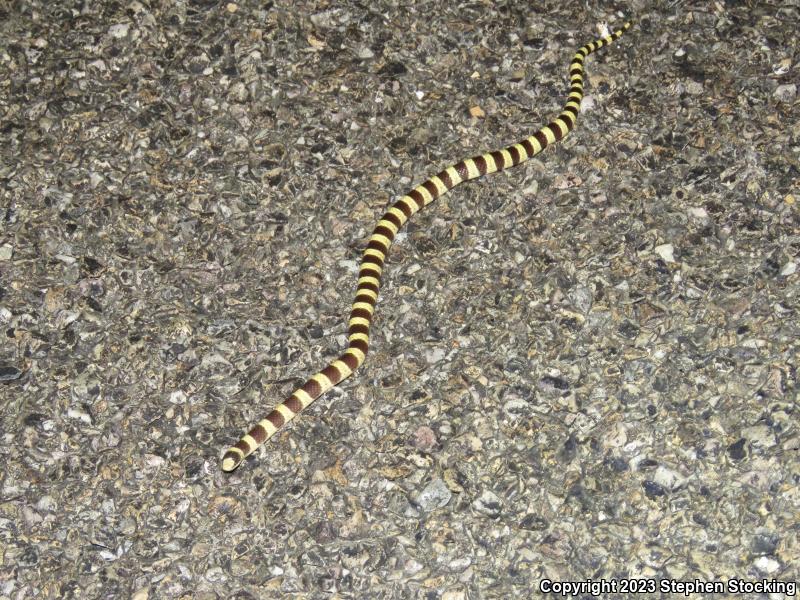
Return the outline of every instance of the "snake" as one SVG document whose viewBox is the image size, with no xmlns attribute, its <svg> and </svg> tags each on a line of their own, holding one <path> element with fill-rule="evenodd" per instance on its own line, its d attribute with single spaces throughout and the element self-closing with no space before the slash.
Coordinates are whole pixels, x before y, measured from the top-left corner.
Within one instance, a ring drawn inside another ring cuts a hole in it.
<svg viewBox="0 0 800 600">
<path fill-rule="evenodd" d="M 364 363 L 368 352 L 370 331 L 374 316 L 385 259 L 398 232 L 413 215 L 461 183 L 519 165 L 540 153 L 547 147 L 565 138 L 574 129 L 584 94 L 584 61 L 587 56 L 618 39 L 632 24 L 627 21 L 616 31 L 589 43 L 578 49 L 569 66 L 570 87 L 566 103 L 558 116 L 525 139 L 504 148 L 461 160 L 429 178 L 395 201 L 381 217 L 368 240 L 359 268 L 357 287 L 348 322 L 348 346 L 341 356 L 313 375 L 246 433 L 236 444 L 225 451 L 221 467 L 224 472 L 233 471 L 251 454 L 318 398 L 347 378 Z"/>
</svg>

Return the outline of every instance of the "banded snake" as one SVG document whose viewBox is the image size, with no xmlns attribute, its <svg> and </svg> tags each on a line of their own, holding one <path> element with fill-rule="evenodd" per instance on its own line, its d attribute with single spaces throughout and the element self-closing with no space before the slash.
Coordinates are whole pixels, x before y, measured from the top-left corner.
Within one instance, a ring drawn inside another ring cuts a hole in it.
<svg viewBox="0 0 800 600">
<path fill-rule="evenodd" d="M 567 101 L 561 112 L 554 120 L 523 140 L 507 147 L 462 160 L 428 179 L 397 200 L 380 219 L 373 232 L 364 251 L 360 267 L 356 293 L 349 320 L 349 344 L 343 354 L 309 379 L 258 423 L 233 446 L 226 451 L 222 460 L 222 471 L 234 471 L 247 457 L 319 397 L 348 377 L 364 363 L 368 350 L 370 328 L 378 296 L 380 281 L 386 255 L 397 233 L 414 214 L 459 184 L 489 174 L 521 164 L 551 145 L 563 139 L 574 128 L 583 96 L 583 62 L 587 56 L 618 39 L 632 24 L 627 21 L 620 29 L 583 46 L 577 51 L 570 65 L 570 88 Z"/>
</svg>

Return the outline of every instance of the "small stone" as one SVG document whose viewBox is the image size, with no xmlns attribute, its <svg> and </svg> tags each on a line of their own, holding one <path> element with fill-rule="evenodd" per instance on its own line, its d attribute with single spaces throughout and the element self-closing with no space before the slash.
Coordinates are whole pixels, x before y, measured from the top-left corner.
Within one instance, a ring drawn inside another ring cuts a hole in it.
<svg viewBox="0 0 800 600">
<path fill-rule="evenodd" d="M 653 481 L 645 480 L 642 485 L 644 490 L 647 497 L 653 500 L 659 497 L 665 496 L 667 492 L 664 487 Z"/>
<path fill-rule="evenodd" d="M 673 470 L 663 466 L 658 466 L 653 476 L 653 481 L 667 490 L 673 490 L 683 483 L 684 479 L 680 474 Z"/>
<path fill-rule="evenodd" d="M 415 431 L 414 440 L 414 446 L 421 450 L 429 451 L 437 446 L 437 440 L 435 432 L 429 426 L 421 426 Z"/>
<path fill-rule="evenodd" d="M 781 102 L 788 103 L 792 103 L 797 95 L 797 85 L 793 83 L 789 84 L 784 84 L 777 87 L 773 93 L 773 96 Z"/>
<path fill-rule="evenodd" d="M 464 475 L 455 469 L 446 469 L 443 474 L 443 478 L 449 490 L 454 493 L 461 493 L 465 490 L 463 486 L 466 482 Z"/>
<path fill-rule="evenodd" d="M 176 390 L 171 393 L 169 397 L 169 401 L 173 404 L 185 404 L 187 401 L 187 396 L 185 392 L 181 390 Z"/>
<path fill-rule="evenodd" d="M 18 379 L 22 375 L 22 371 L 12 366 L 4 365 L 0 365 L 0 381 L 10 381 Z"/>
<path fill-rule="evenodd" d="M 486 115 L 482 108 L 479 106 L 474 106 L 469 108 L 469 113 L 472 117 L 479 118 L 484 118 Z"/>
<path fill-rule="evenodd" d="M 757 569 L 763 573 L 767 574 L 771 574 L 777 571 L 780 567 L 780 563 L 774 559 L 770 558 L 766 556 L 762 556 L 755 561 L 754 565 Z"/>
<path fill-rule="evenodd" d="M 782 75 L 786 74 L 789 70 L 791 66 L 791 59 L 785 58 L 780 61 L 772 65 L 773 70 L 773 74 L 778 75 Z"/>
<path fill-rule="evenodd" d="M 306 39 L 309 45 L 316 50 L 319 50 L 325 47 L 325 42 L 319 39 L 312 34 L 308 34 Z"/>
<path fill-rule="evenodd" d="M 698 96 L 704 92 L 704 86 L 701 82 L 693 81 L 689 81 L 686 85 L 686 93 L 692 95 Z"/>
<path fill-rule="evenodd" d="M 670 263 L 675 262 L 674 255 L 673 256 L 674 248 L 672 244 L 665 244 L 654 247 L 654 252 L 660 256 L 665 262 Z"/>
<path fill-rule="evenodd" d="M 61 254 L 55 254 L 54 258 L 68 265 L 74 264 L 76 261 L 75 257 L 67 255 Z"/>
<path fill-rule="evenodd" d="M 417 496 L 414 501 L 419 508 L 424 512 L 429 512 L 437 508 L 443 507 L 450 501 L 452 494 L 442 479 L 437 478 L 431 481 Z"/>
<path fill-rule="evenodd" d="M 440 346 L 438 346 L 425 352 L 425 358 L 428 364 L 432 365 L 438 363 L 446 357 L 446 349 Z"/>
<path fill-rule="evenodd" d="M 473 502 L 473 507 L 476 511 L 485 515 L 491 518 L 495 518 L 499 516 L 503 505 L 497 495 L 490 491 L 487 490 L 482 493 L 480 497 Z"/>
<path fill-rule="evenodd" d="M 708 219 L 708 213 L 705 208 L 701 207 L 690 207 L 687 212 L 688 212 L 690 216 L 696 219 L 704 221 Z"/>
<path fill-rule="evenodd" d="M 369 47 L 365 46 L 361 46 L 357 51 L 358 58 L 363 59 L 369 59 L 374 57 L 374 53 Z"/>
<path fill-rule="evenodd" d="M 525 414 L 529 409 L 529 404 L 520 398 L 512 398 L 503 404 L 503 409 L 506 414 L 517 417 Z"/>
<path fill-rule="evenodd" d="M 746 457 L 746 449 L 745 447 L 746 441 L 744 438 L 740 438 L 740 439 L 727 447 L 727 452 L 730 458 L 734 460 L 740 460 Z"/>
<path fill-rule="evenodd" d="M 108 30 L 108 34 L 112 37 L 119 39 L 127 37 L 129 30 L 129 24 L 124 23 L 112 25 Z"/>
</svg>

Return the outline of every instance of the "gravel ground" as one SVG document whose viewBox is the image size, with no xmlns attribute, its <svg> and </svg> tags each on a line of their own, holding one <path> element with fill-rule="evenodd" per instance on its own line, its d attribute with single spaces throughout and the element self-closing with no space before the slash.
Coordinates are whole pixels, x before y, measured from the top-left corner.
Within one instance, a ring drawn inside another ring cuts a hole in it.
<svg viewBox="0 0 800 600">
<path fill-rule="evenodd" d="M 0 599 L 57 598 L 519 598 L 540 595 L 546 582 L 623 582 L 632 577 L 659 588 L 649 597 L 713 597 L 663 591 L 682 582 L 760 582 L 728 597 L 779 598 L 800 576 L 800 429 L 798 419 L 800 131 L 799 1 L 743 2 L 379 2 L 43 2 L 0 2 L 0 320 L 5 341 L 0 350 Z M 414 218 L 390 253 L 369 358 L 356 375 L 322 398 L 232 474 L 220 472 L 220 454 L 254 421 L 343 349 L 358 260 L 374 223 L 391 200 L 452 162 L 524 138 L 553 117 L 564 103 L 568 65 L 576 48 L 630 17 L 636 25 L 611 47 L 587 59 L 587 98 L 574 134 L 522 166 L 460 187 Z M 627 598 L 620 587 L 601 596 Z"/>
</svg>

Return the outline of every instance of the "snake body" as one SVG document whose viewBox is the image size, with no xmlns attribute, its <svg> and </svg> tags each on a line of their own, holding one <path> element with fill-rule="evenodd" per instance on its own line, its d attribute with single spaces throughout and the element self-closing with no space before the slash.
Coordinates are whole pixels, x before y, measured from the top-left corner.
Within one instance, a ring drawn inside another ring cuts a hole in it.
<svg viewBox="0 0 800 600">
<path fill-rule="evenodd" d="M 523 140 L 505 148 L 462 160 L 431 177 L 397 200 L 382 216 L 370 237 L 360 265 L 356 294 L 349 320 L 349 344 L 343 354 L 309 379 L 274 409 L 235 444 L 226 451 L 222 460 L 222 470 L 227 472 L 236 469 L 242 461 L 319 397 L 348 377 L 364 363 L 368 350 L 370 328 L 378 296 L 381 277 L 386 255 L 397 233 L 414 214 L 460 183 L 518 165 L 541 152 L 544 148 L 561 140 L 574 128 L 583 96 L 583 62 L 587 56 L 617 39 L 631 26 L 626 22 L 619 30 L 585 45 L 577 51 L 570 65 L 570 88 L 568 98 L 561 112 L 554 120 Z"/>
</svg>

